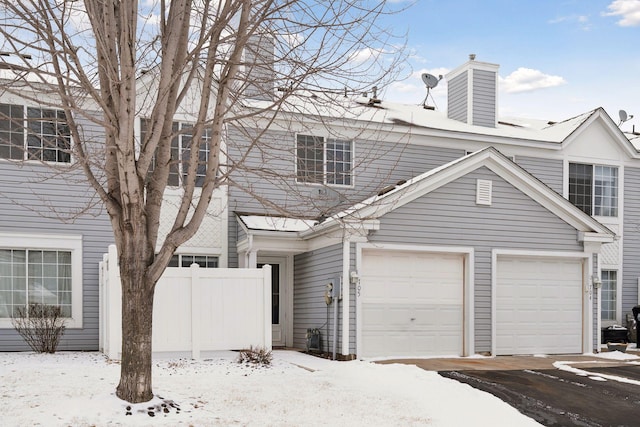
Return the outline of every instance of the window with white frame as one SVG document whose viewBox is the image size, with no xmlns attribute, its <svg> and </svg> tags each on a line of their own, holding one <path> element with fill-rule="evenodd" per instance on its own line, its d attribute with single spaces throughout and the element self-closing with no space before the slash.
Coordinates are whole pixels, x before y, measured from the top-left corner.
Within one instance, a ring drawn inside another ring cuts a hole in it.
<svg viewBox="0 0 640 427">
<path fill-rule="evenodd" d="M 42 236 L 7 234 L 1 234 L 0 239 L 0 327 L 9 327 L 11 317 L 17 314 L 17 310 L 32 303 L 36 303 L 59 306 L 64 317 L 68 319 L 67 327 L 80 327 L 82 323 L 82 237 L 56 236 Z"/>
<path fill-rule="evenodd" d="M 218 268 L 218 264 L 219 260 L 218 256 L 206 255 L 178 254 L 175 254 L 171 259 L 168 266 L 171 267 L 181 267 L 188 268 L 194 263 L 198 264 L 202 268 Z"/>
<path fill-rule="evenodd" d="M 601 270 L 601 319 L 604 321 L 615 321 L 617 317 L 617 270 Z"/>
<path fill-rule="evenodd" d="M 22 105 L 0 104 L 0 158 L 16 160 L 37 160 L 49 162 L 67 163 L 71 162 L 71 139 L 70 130 L 67 124 L 65 114 L 62 110 L 27 107 Z"/>
<path fill-rule="evenodd" d="M 572 203 L 584 212 L 590 215 L 599 216 L 618 217 L 618 168 L 609 166 L 596 165 L 573 163 L 569 163 L 569 199 Z"/>
<path fill-rule="evenodd" d="M 171 142 L 171 161 L 168 182 L 168 186 L 179 187 L 186 178 L 191 155 L 192 129 L 194 125 L 183 123 L 173 122 L 172 127 L 174 135 Z M 203 187 L 205 178 L 207 165 L 210 153 L 211 134 L 210 129 L 205 128 L 199 146 L 198 160 L 198 165 L 196 173 L 196 187 Z M 140 119 L 141 140 L 145 139 L 148 131 L 149 119 Z M 150 169 L 150 173 L 155 169 L 155 155 Z"/>
<path fill-rule="evenodd" d="M 302 183 L 308 183 L 352 186 L 353 168 L 353 142 L 349 141 L 308 135 L 298 134 L 296 138 L 296 181 Z"/>
</svg>

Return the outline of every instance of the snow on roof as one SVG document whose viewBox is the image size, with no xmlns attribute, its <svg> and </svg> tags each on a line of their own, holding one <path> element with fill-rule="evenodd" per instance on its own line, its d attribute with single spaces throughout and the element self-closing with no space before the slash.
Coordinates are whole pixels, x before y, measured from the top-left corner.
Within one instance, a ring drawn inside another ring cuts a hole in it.
<svg viewBox="0 0 640 427">
<path fill-rule="evenodd" d="M 305 92 L 289 95 L 281 107 L 283 111 L 306 114 L 323 117 L 347 119 L 371 123 L 388 124 L 416 129 L 427 129 L 534 141 L 560 143 L 597 111 L 596 109 L 584 113 L 575 117 L 559 122 L 520 118 L 500 118 L 495 128 L 473 125 L 448 118 L 446 113 L 436 110 L 426 109 L 421 105 L 400 104 L 386 101 L 374 102 L 368 97 L 346 97 L 342 95 Z M 272 102 L 251 100 L 245 105 L 249 107 L 270 109 Z"/>
<path fill-rule="evenodd" d="M 273 231 L 298 232 L 307 230 L 313 227 L 318 221 L 282 217 L 257 215 L 238 215 L 240 219 L 248 229 L 252 230 Z"/>
<path fill-rule="evenodd" d="M 640 133 L 632 132 L 634 133 L 625 132 L 625 135 L 630 142 L 637 151 L 640 151 Z"/>
</svg>

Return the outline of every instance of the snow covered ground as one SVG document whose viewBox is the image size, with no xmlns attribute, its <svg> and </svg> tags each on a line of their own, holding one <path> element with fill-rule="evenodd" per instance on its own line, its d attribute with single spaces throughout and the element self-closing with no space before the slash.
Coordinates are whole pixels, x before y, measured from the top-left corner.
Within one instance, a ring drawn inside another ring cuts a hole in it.
<svg viewBox="0 0 640 427">
<path fill-rule="evenodd" d="M 24 426 L 172 426 L 176 425 L 195 426 L 327 426 L 465 426 L 532 426 L 538 424 L 491 395 L 413 366 L 395 364 L 381 365 L 362 361 L 334 362 L 290 351 L 274 351 L 274 359 L 271 367 L 256 367 L 237 363 L 238 353 L 221 352 L 208 359 L 198 361 L 186 359 L 156 360 L 154 364 L 154 391 L 158 397 L 146 404 L 133 405 L 127 415 L 127 403 L 115 397 L 114 392 L 119 376 L 119 365 L 108 360 L 100 353 L 63 352 L 52 355 L 28 353 L 0 353 L 0 423 L 3 427 Z"/>
</svg>

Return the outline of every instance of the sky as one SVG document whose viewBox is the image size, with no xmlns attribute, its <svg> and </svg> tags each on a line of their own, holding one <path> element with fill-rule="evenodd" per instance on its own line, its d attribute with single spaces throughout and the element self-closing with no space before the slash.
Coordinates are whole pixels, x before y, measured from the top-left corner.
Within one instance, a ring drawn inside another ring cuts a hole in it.
<svg viewBox="0 0 640 427">
<path fill-rule="evenodd" d="M 640 23 L 640 0 L 430 0 L 393 0 L 391 7 L 405 9 L 384 19 L 381 24 L 401 34 L 406 31 L 406 52 L 409 56 L 401 73 L 406 78 L 390 85 L 382 94 L 383 100 L 421 104 L 427 93 L 419 76 L 426 72 L 437 76 L 446 73 L 465 63 L 473 52 L 477 61 L 499 64 L 499 117 L 521 117 L 560 121 L 602 106 L 617 124 L 620 109 L 638 116 L 627 121 L 622 128 L 629 131 L 634 123 L 640 129 Z M 431 93 L 430 104 L 446 112 L 446 77 Z"/>
<path fill-rule="evenodd" d="M 29 352 L 0 352 L 0 393 L 2 405 L 1 425 L 14 427 L 49 426 L 225 426 L 234 425 L 265 426 L 367 426 L 388 425 L 446 427 L 471 426 L 520 427 L 541 425 L 492 395 L 412 365 L 394 364 L 376 364 L 365 361 L 336 362 L 292 351 L 273 351 L 273 362 L 267 367 L 237 362 L 238 352 L 215 352 L 203 360 L 179 359 L 155 359 L 153 365 L 153 386 L 156 396 L 148 403 L 130 405 L 114 396 L 119 374 L 120 364 L 96 352 L 59 352 L 55 354 L 37 354 Z M 588 373 L 572 362 L 555 361 L 554 367 L 599 381 L 621 381 L 638 385 L 638 380 Z M 632 367 L 640 358 L 635 353 L 603 352 L 593 356 L 594 362 L 624 361 Z"/>
</svg>

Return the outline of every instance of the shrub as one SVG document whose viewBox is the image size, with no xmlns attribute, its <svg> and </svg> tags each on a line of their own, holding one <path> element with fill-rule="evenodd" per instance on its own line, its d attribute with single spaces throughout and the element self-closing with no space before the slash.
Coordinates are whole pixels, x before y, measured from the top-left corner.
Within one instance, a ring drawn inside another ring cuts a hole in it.
<svg viewBox="0 0 640 427">
<path fill-rule="evenodd" d="M 65 330 L 65 320 L 62 316 L 61 308 L 57 306 L 36 303 L 32 303 L 25 307 L 21 307 L 17 309 L 17 314 L 11 318 L 13 326 L 16 330 L 24 339 L 33 351 L 40 353 L 55 353 L 56 349 Z"/>
<path fill-rule="evenodd" d="M 250 348 L 241 350 L 238 359 L 238 363 L 250 363 L 268 366 L 271 364 L 272 358 L 272 352 L 264 347 L 256 347 L 250 346 Z"/>
</svg>

